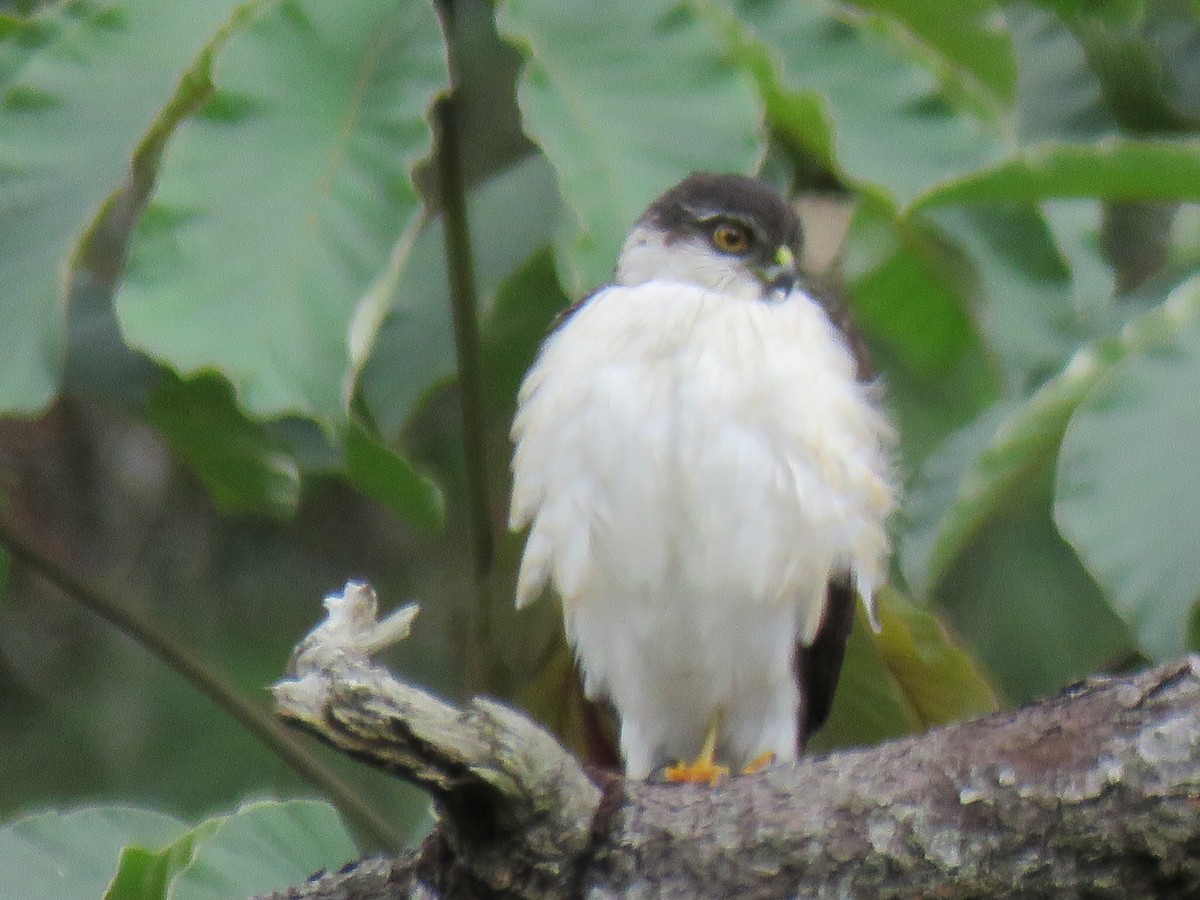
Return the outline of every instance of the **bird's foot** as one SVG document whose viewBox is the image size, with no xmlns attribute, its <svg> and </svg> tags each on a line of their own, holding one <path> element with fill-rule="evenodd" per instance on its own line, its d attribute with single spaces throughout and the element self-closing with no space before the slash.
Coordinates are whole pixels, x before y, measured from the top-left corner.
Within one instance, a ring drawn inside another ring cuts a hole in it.
<svg viewBox="0 0 1200 900">
<path fill-rule="evenodd" d="M 689 763 L 681 763 L 668 767 L 665 771 L 665 778 L 668 782 L 677 783 L 685 783 L 706 784 L 712 787 L 716 787 L 722 779 L 729 775 L 730 768 L 717 764 L 711 757 L 701 756 Z"/>
<path fill-rule="evenodd" d="M 776 757 L 774 753 L 770 751 L 764 751 L 757 756 L 752 760 L 741 770 L 741 774 L 746 775 L 756 774 L 774 762 Z"/>
<path fill-rule="evenodd" d="M 715 760 L 716 746 L 722 719 L 722 711 L 718 708 L 713 714 L 709 724 L 703 746 L 697 758 L 689 763 L 681 763 L 668 767 L 665 772 L 667 782 L 708 784 L 712 788 L 731 772 L 728 767 L 718 765 Z"/>
</svg>

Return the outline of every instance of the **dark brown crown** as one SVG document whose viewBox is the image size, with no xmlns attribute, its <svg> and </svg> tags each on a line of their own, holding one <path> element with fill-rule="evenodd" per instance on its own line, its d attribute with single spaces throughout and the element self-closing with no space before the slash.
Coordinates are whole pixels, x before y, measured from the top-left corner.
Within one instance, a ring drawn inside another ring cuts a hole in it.
<svg viewBox="0 0 1200 900">
<path fill-rule="evenodd" d="M 743 223 L 752 228 L 762 244 L 772 252 L 780 246 L 789 246 L 799 259 L 801 239 L 800 224 L 793 210 L 774 190 L 757 180 L 737 175 L 706 173 L 693 173 L 653 202 L 639 219 L 639 223 L 652 226 L 677 239 L 687 237 L 704 230 L 704 223 L 715 218 L 726 217 Z"/>
</svg>

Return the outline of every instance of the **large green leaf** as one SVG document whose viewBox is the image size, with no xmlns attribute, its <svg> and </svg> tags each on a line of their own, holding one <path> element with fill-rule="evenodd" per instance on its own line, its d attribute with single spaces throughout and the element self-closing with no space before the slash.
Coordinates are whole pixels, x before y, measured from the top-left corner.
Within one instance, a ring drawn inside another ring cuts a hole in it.
<svg viewBox="0 0 1200 900">
<path fill-rule="evenodd" d="M 574 294 L 608 280 L 625 232 L 654 197 L 694 170 L 746 172 L 754 169 L 762 154 L 762 107 L 749 79 L 724 59 L 718 41 L 687 7 L 667 0 L 619 0 L 607 3 L 562 3 L 557 0 L 507 0 L 497 11 L 500 34 L 517 45 L 526 58 L 517 93 L 526 131 L 553 163 L 570 216 L 561 226 L 558 242 L 566 289 Z"/>
<path fill-rule="evenodd" d="M 724 19 L 732 53 L 753 71 L 770 102 L 771 123 L 853 184 L 891 205 L 904 206 L 940 182 L 963 176 L 1000 157 L 1002 148 L 981 123 L 952 108 L 943 96 L 934 73 L 879 30 L 865 27 L 859 18 L 831 2 L 792 3 L 781 0 L 741 0 L 730 5 L 734 15 Z"/>
<path fill-rule="evenodd" d="M 884 373 L 885 400 L 900 431 L 904 468 L 910 471 L 951 432 L 972 419 L 995 395 L 996 386 L 991 357 L 984 345 L 957 270 L 960 266 L 936 231 L 915 220 L 895 220 L 870 203 L 861 203 L 853 221 L 844 265 L 846 285 L 853 300 L 855 319 L 867 338 L 876 368 Z"/>
<path fill-rule="evenodd" d="M 1127 630 L 1112 611 L 1102 593 L 1071 548 L 1056 531 L 1051 514 L 1054 459 L 1052 455 L 1032 467 L 1001 496 L 988 519 L 972 534 L 930 596 L 958 634 L 966 636 L 974 656 L 983 662 L 1005 699 L 1020 703 L 1054 691 L 1095 671 L 1128 665 L 1134 654 Z"/>
<path fill-rule="evenodd" d="M 1142 650 L 1154 658 L 1168 658 L 1183 653 L 1194 608 L 1200 597 L 1200 557 L 1195 536 L 1200 532 L 1200 481 L 1195 464 L 1200 451 L 1200 278 L 1179 288 L 1164 308 L 1159 330 L 1128 350 L 1123 359 L 1080 404 L 1067 430 L 1060 458 L 1055 512 L 1059 526 L 1103 588 L 1114 607 L 1132 629 Z"/>
<path fill-rule="evenodd" d="M 992 201 L 1033 201 L 1055 197 L 1095 197 L 1109 199 L 1186 201 L 1200 202 L 1200 141 L 1192 139 L 1160 140 L 1112 137 L 1088 145 L 1052 142 L 1030 145 L 999 164 L 985 167 L 933 186 L 925 194 L 913 198 L 912 208 Z"/>
<path fill-rule="evenodd" d="M 1010 396 L 1020 396 L 1057 369 L 1078 342 L 1078 325 L 1070 274 L 1043 216 L 1035 207 L 1015 204 L 997 204 L 938 210 L 930 216 L 951 240 L 959 245 L 967 258 L 958 287 L 969 295 L 986 346 L 998 364 L 999 375 Z"/>
<path fill-rule="evenodd" d="M 481 330 L 485 404 L 497 415 L 510 418 L 515 410 L 518 388 L 526 372 L 533 363 L 539 348 L 556 317 L 567 308 L 568 302 L 557 282 L 552 254 L 547 247 L 536 254 L 504 284 L 497 296 L 495 305 Z"/>
<path fill-rule="evenodd" d="M 218 508 L 227 513 L 255 512 L 282 518 L 294 513 L 300 497 L 300 472 L 296 461 L 284 443 L 263 426 L 246 418 L 237 407 L 232 391 L 227 382 L 212 374 L 204 374 L 186 382 L 167 372 L 146 407 L 146 419 L 163 434 L 174 451 L 204 483 Z"/>
<path fill-rule="evenodd" d="M 334 870 L 360 856 L 353 841 L 335 809 L 325 802 L 297 800 L 284 802 L 264 801 L 247 804 L 221 820 L 196 844 L 193 861 L 171 882 L 170 900 L 226 900 L 286 889 L 321 869 Z"/>
<path fill-rule="evenodd" d="M 455 363 L 441 218 L 430 217 L 413 245 L 409 261 L 396 290 L 393 305 L 382 326 L 373 352 L 361 373 L 360 388 L 375 425 L 388 440 L 394 440 L 428 392 L 454 375 Z M 475 187 L 468 196 L 468 213 L 473 242 L 476 282 L 484 317 L 500 285 L 529 257 L 552 240 L 554 225 L 561 211 L 551 166 L 542 155 L 533 155 Z"/>
<path fill-rule="evenodd" d="M 424 117 L 429 104 L 446 83 L 444 49 L 437 19 L 428 3 L 362 0 L 335 5 L 284 0 L 231 39 L 213 63 L 214 96 L 169 147 L 153 202 L 135 234 L 129 267 L 115 303 L 128 339 L 184 373 L 215 366 L 234 384 L 243 405 L 256 416 L 308 415 L 331 427 L 345 422 L 350 385 L 371 343 L 420 216 L 419 200 L 409 178 L 411 167 L 427 153 L 432 139 Z"/>
<path fill-rule="evenodd" d="M 975 659 L 949 634 L 940 619 L 928 610 L 914 605 L 894 590 L 885 590 L 879 598 L 880 632 L 874 636 L 875 645 L 892 678 L 896 681 L 921 724 L 926 727 L 993 711 L 997 708 L 998 700 L 994 690 Z"/>
<path fill-rule="evenodd" d="M 931 455 L 906 497 L 905 524 L 900 543 L 900 563 L 908 584 L 917 597 L 933 592 L 953 563 L 989 519 L 994 516 L 1008 496 L 1053 462 L 1074 411 L 1091 389 L 1130 351 L 1176 329 L 1171 323 L 1191 312 L 1198 302 L 1182 287 L 1174 296 L 1169 307 L 1151 310 L 1128 323 L 1116 337 L 1102 339 L 1080 349 L 1060 374 L 1044 383 L 1029 399 L 1019 403 L 1000 404 L 950 438 L 940 450 Z"/>
<path fill-rule="evenodd" d="M 32 26 L 13 28 L 4 35 L 2 71 L 6 79 L 0 109 L 0 255 L 6 270 L 0 285 L 0 353 L 6 362 L 0 375 L 0 410 L 31 412 L 43 405 L 57 390 L 62 360 L 64 305 L 74 262 L 109 200 L 127 179 L 135 155 L 162 140 L 186 110 L 204 96 L 208 54 L 222 40 L 237 11 L 254 5 L 225 0 L 197 5 L 147 0 L 117 3 L 68 2 L 51 8 Z M 152 152 L 142 164 L 153 165 Z"/>
<path fill-rule="evenodd" d="M 999 6 L 990 0 L 959 0 L 950 4 L 940 0 L 853 0 L 853 6 L 881 13 L 900 23 L 934 53 L 940 74 L 945 78 L 959 81 L 997 105 L 1005 105 L 1013 99 L 1017 74 L 1011 39 L 1006 29 L 1000 26 L 1003 21 Z"/>
<path fill-rule="evenodd" d="M 3 874 L 5 895 L 23 900 L 93 900 L 104 895 L 117 870 L 122 848 L 131 844 L 160 849 L 185 833 L 185 826 L 170 817 L 146 810 L 123 807 L 101 807 L 64 813 L 48 812 L 27 817 L 0 829 L 0 870 Z"/>
<path fill-rule="evenodd" d="M 1081 328 L 1086 331 L 1094 331 L 1109 321 L 1112 315 L 1112 303 L 1116 286 L 1115 273 L 1102 248 L 1102 235 L 1104 208 L 1101 202 L 1089 199 L 1046 200 L 1041 205 L 1042 214 L 1053 235 L 1055 244 L 1071 272 L 1071 288 L 1074 310 Z"/>
<path fill-rule="evenodd" d="M 1018 77 L 1013 129 L 1015 138 L 1022 144 L 1055 139 L 1068 139 L 1081 142 L 1093 140 L 1115 132 L 1116 124 L 1104 103 L 1100 83 L 1075 32 L 1060 17 L 1026 3 L 1014 3 L 1007 8 L 1004 15 L 1011 34 L 1018 65 Z"/>
</svg>

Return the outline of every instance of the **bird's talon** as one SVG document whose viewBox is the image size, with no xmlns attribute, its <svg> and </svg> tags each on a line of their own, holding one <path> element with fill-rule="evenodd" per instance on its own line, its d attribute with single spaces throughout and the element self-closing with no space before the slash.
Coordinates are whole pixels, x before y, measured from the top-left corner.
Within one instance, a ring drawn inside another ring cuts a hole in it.
<svg viewBox="0 0 1200 900">
<path fill-rule="evenodd" d="M 757 756 L 752 760 L 741 770 L 741 774 L 746 775 L 756 774 L 774 762 L 776 757 L 774 753 L 770 751 L 764 751 Z"/>
<path fill-rule="evenodd" d="M 681 783 L 707 784 L 711 787 L 716 787 L 722 779 L 728 776 L 731 770 L 727 767 L 717 764 L 710 759 L 699 758 L 690 763 L 681 763 L 668 767 L 665 771 L 665 778 L 668 782 Z"/>
</svg>

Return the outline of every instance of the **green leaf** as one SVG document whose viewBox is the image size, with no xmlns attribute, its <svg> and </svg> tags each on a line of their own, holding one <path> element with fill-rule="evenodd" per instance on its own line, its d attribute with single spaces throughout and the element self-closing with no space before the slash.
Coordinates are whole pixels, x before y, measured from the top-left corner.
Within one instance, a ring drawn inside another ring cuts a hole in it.
<svg viewBox="0 0 1200 900">
<path fill-rule="evenodd" d="M 960 288 L 968 294 L 987 347 L 998 363 L 1002 382 L 1010 396 L 1021 396 L 1058 369 L 1080 338 L 1070 274 L 1054 240 L 1054 236 L 1037 208 L 1017 205 L 994 205 L 938 210 L 930 216 L 966 254 L 968 266 L 960 265 Z"/>
<path fill-rule="evenodd" d="M 1200 201 L 1200 141 L 1192 139 L 1156 140 L 1115 137 L 1084 145 L 1054 142 L 1030 145 L 1005 161 L 948 180 L 913 198 L 910 209 L 994 201 L 1033 201 L 1056 197 L 1084 197 L 1133 200 Z"/>
<path fill-rule="evenodd" d="M 284 519 L 295 512 L 300 496 L 300 473 L 297 463 L 284 444 L 262 425 L 246 418 L 237 407 L 231 386 L 224 379 L 212 374 L 202 374 L 187 382 L 165 372 L 160 386 L 154 391 L 145 413 L 147 421 L 161 432 L 174 452 L 202 481 L 219 509 L 226 513 L 258 513 Z"/>
<path fill-rule="evenodd" d="M 931 599 L 958 634 L 969 635 L 971 647 L 1007 700 L 1020 703 L 1044 695 L 1099 670 L 1126 667 L 1135 659 L 1127 629 L 1112 611 L 1101 592 L 1072 549 L 1057 532 L 1051 515 L 1054 460 L 1053 454 L 1012 485 L 954 560 L 932 594 Z"/>
<path fill-rule="evenodd" d="M 843 668 L 828 721 L 812 740 L 809 749 L 815 752 L 824 752 L 838 747 L 869 746 L 921 730 L 920 718 L 889 671 L 879 651 L 865 614 L 859 609 L 847 647 Z"/>
<path fill-rule="evenodd" d="M 136 808 L 114 806 L 83 809 L 65 813 L 45 812 L 19 820 L 0 829 L 0 871 L 4 873 L 5 895 L 24 900 L 91 900 L 103 896 L 117 870 L 122 848 L 128 845 L 157 848 L 167 845 L 185 832 L 185 826 L 164 814 Z"/>
<path fill-rule="evenodd" d="M 0 376 L 0 410 L 34 412 L 55 393 L 61 373 L 65 300 L 76 259 L 113 196 L 129 176 L 132 160 L 146 150 L 145 165 L 153 165 L 149 146 L 161 141 L 190 106 L 202 99 L 208 55 L 245 6 L 228 0 L 198 5 L 130 0 L 120 4 L 64 3 L 38 18 L 36 26 L 8 31 L 0 70 L 6 77 L 0 109 L 0 256 L 5 262 L 5 276 L 0 284 L 0 353 L 6 361 Z"/>
<path fill-rule="evenodd" d="M 218 819 L 205 836 L 196 841 L 193 860 L 171 881 L 170 900 L 224 900 L 251 896 L 284 889 L 301 882 L 319 869 L 334 870 L 361 855 L 335 809 L 325 802 L 296 800 L 292 801 L 263 801 L 247 804 L 228 816 Z"/>
<path fill-rule="evenodd" d="M 963 176 L 1000 157 L 1002 149 L 982 124 L 948 105 L 933 73 L 899 45 L 838 6 L 828 2 L 790 3 L 785 0 L 742 0 L 732 4 L 733 15 L 724 21 L 731 52 L 754 72 L 769 103 L 771 124 L 860 189 L 869 192 L 890 207 L 906 205 L 938 183 Z"/>
<path fill-rule="evenodd" d="M 929 595 L 947 574 L 948 569 L 981 528 L 993 516 L 1009 494 L 1055 457 L 1071 413 L 1101 373 L 1105 363 L 1084 350 L 1059 377 L 1050 381 L 1019 407 L 1000 403 L 947 440 L 941 449 L 930 456 L 904 502 L 906 523 L 900 542 L 900 562 L 909 587 L 919 596 Z"/>
<path fill-rule="evenodd" d="M 396 291 L 393 306 L 383 324 L 373 352 L 362 372 L 359 386 L 375 426 L 390 440 L 396 439 L 414 411 L 434 387 L 449 380 L 456 373 L 441 218 L 429 218 L 414 244 L 410 258 Z M 552 240 L 554 224 L 561 211 L 552 168 L 542 155 L 532 155 L 476 187 L 468 196 L 468 213 L 473 241 L 476 281 L 484 316 L 497 290 L 519 265 Z"/>
<path fill-rule="evenodd" d="M 346 479 L 364 493 L 395 512 L 411 524 L 431 534 L 439 531 L 445 522 L 445 506 L 441 492 L 433 481 L 417 472 L 409 460 L 372 436 L 360 425 L 352 422 L 345 433 L 344 444 Z"/>
<path fill-rule="evenodd" d="M 552 0 L 509 0 L 496 11 L 499 33 L 517 46 L 526 58 L 517 92 L 525 129 L 554 165 L 562 194 L 571 214 L 561 225 L 557 242 L 565 287 L 573 296 L 608 279 L 625 233 L 651 200 L 695 169 L 749 173 L 762 157 L 761 104 L 749 79 L 724 59 L 717 40 L 688 7 L 665 0 L 622 0 L 601 4 L 565 4 Z"/>
<path fill-rule="evenodd" d="M 1071 417 L 1088 392 L 1130 351 L 1177 329 L 1173 322 L 1194 314 L 1200 306 L 1186 286 L 1174 293 L 1169 305 L 1146 312 L 1127 324 L 1117 337 L 1099 340 L 1080 349 L 1060 374 L 1044 383 L 1029 399 L 1019 404 L 999 404 L 949 439 L 941 449 L 930 456 L 905 501 L 905 524 L 899 547 L 900 564 L 910 588 L 918 597 L 930 594 L 946 576 L 952 564 L 988 520 L 995 516 L 1007 497 L 1054 461 Z"/>
<path fill-rule="evenodd" d="M 408 175 L 432 144 L 425 111 L 447 80 L 439 23 L 428 3 L 361 0 L 336 5 L 286 0 L 259 17 L 227 43 L 213 63 L 214 96 L 169 147 L 153 202 L 135 233 L 129 266 L 115 303 L 128 340 L 186 374 L 214 366 L 232 382 L 244 407 L 255 416 L 307 415 L 334 429 L 346 420 L 349 388 L 371 345 L 391 289 L 399 275 L 420 216 L 420 203 Z"/>
<path fill-rule="evenodd" d="M 1075 32 L 1060 17 L 1027 4 L 1009 4 L 1005 13 L 1018 63 L 1018 77 L 1014 130 L 1020 144 L 1057 139 L 1069 139 L 1083 143 L 1116 132 L 1116 123 L 1105 104 L 1100 83 Z"/>
<path fill-rule="evenodd" d="M 877 602 L 882 629 L 873 639 L 885 665 L 924 728 L 995 711 L 998 705 L 998 699 L 992 686 L 975 660 L 949 635 L 941 621 L 932 613 L 909 602 L 895 590 L 889 589 L 882 592 Z"/>
<path fill-rule="evenodd" d="M 1089 330 L 1109 320 L 1115 291 L 1115 274 L 1101 247 L 1104 209 L 1100 202 L 1088 199 L 1072 200 L 1048 200 L 1041 204 L 1042 213 L 1054 237 L 1055 244 L 1071 271 L 1071 290 L 1075 312 Z"/>
<path fill-rule="evenodd" d="M 1195 279 L 1175 292 L 1163 311 L 1166 318 L 1160 333 L 1133 348 L 1078 407 L 1066 432 L 1059 465 L 1055 514 L 1060 528 L 1105 591 L 1117 612 L 1131 627 L 1140 647 L 1154 659 L 1172 658 L 1185 650 L 1189 625 L 1200 594 L 1200 557 L 1196 552 L 1200 490 L 1195 463 L 1200 454 L 1200 279 Z"/>
<path fill-rule="evenodd" d="M 933 53 L 943 75 L 966 83 L 974 92 L 986 94 L 996 105 L 1007 105 L 1013 98 L 1016 86 L 1017 70 L 1011 41 L 998 6 L 989 0 L 961 0 L 952 4 L 939 0 L 855 0 L 854 6 L 883 14 L 900 23 Z"/>
<path fill-rule="evenodd" d="M 184 869 L 192 861 L 197 842 L 211 834 L 222 819 L 209 819 L 159 850 L 155 850 L 135 845 L 128 845 L 122 849 L 118 871 L 105 895 L 103 900 L 167 900 L 170 884 L 175 875 Z"/>
<path fill-rule="evenodd" d="M 481 331 L 484 378 L 484 400 L 488 407 L 498 415 L 509 418 L 515 410 L 517 392 L 524 375 L 533 363 L 542 342 L 548 333 L 551 324 L 570 304 L 556 281 L 553 253 L 544 247 L 505 283 L 498 294 L 491 314 L 483 324 Z"/>
<path fill-rule="evenodd" d="M 968 305 L 956 262 L 939 235 L 918 221 L 891 219 L 874 204 L 862 203 L 853 220 L 845 263 L 846 287 L 853 300 L 853 313 L 869 344 L 873 363 L 883 372 L 886 402 L 900 430 L 904 469 L 911 470 L 952 431 L 969 421 L 994 398 L 996 387 L 990 359 Z"/>
<path fill-rule="evenodd" d="M 882 629 L 878 634 L 872 632 L 861 611 L 857 615 L 829 722 L 812 743 L 815 750 L 867 745 L 995 710 L 998 701 L 990 684 L 972 657 L 957 645 L 934 614 L 916 607 L 890 588 L 877 597 Z"/>
</svg>

